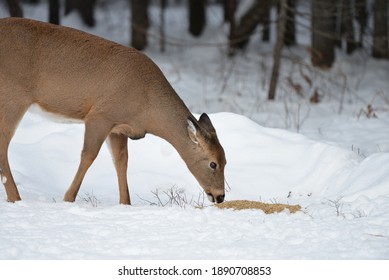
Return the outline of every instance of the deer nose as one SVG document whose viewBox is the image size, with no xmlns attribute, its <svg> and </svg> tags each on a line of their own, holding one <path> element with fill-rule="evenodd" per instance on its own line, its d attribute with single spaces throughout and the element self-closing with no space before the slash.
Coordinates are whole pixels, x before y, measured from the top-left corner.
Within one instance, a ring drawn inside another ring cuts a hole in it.
<svg viewBox="0 0 389 280">
<path fill-rule="evenodd" d="M 216 203 L 222 203 L 224 201 L 225 195 L 224 194 L 222 195 L 217 196 L 215 200 L 216 200 Z"/>
<path fill-rule="evenodd" d="M 224 201 L 225 196 L 224 194 L 216 196 L 216 197 L 211 194 L 212 193 L 207 193 L 208 199 L 212 202 L 220 203 Z"/>
</svg>

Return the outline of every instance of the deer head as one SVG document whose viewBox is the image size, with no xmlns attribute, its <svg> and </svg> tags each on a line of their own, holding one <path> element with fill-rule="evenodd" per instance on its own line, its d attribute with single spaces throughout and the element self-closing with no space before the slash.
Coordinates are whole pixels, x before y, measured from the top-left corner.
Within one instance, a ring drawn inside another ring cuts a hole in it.
<svg viewBox="0 0 389 280">
<path fill-rule="evenodd" d="M 209 200 L 212 202 L 220 203 L 224 201 L 225 194 L 224 181 L 225 183 L 224 174 L 224 168 L 226 164 L 225 154 L 223 149 L 219 142 L 216 132 L 207 114 L 203 113 L 197 122 L 191 115 L 187 120 L 188 124 L 187 128 L 190 138 L 194 145 L 192 145 L 193 149 L 190 159 L 187 163 L 189 169 L 196 178 L 207 195 Z"/>
</svg>

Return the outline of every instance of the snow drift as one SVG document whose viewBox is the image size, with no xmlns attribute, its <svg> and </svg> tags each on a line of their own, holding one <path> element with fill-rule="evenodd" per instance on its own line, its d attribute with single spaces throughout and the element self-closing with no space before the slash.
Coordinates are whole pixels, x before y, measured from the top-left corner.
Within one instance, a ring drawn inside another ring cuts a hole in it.
<svg viewBox="0 0 389 280">
<path fill-rule="evenodd" d="M 226 152 L 227 162 L 226 176 L 229 188 L 226 200 L 243 199 L 299 204 L 305 209 L 295 214 L 284 213 L 268 215 L 256 210 L 233 211 L 214 208 L 204 200 L 205 208 L 200 209 L 190 206 L 156 207 L 145 201 L 155 202 L 157 198 L 152 192 L 165 190 L 175 186 L 188 197 L 199 197 L 200 188 L 173 147 L 162 139 L 149 135 L 143 140 L 131 141 L 129 149 L 130 154 L 129 171 L 130 191 L 134 205 L 130 207 L 117 205 L 118 195 L 116 176 L 108 149 L 104 147 L 86 177 L 80 191 L 80 196 L 75 204 L 62 202 L 62 197 L 77 167 L 82 144 L 83 128 L 82 124 L 61 124 L 50 122 L 33 113 L 27 113 L 17 132 L 10 148 L 10 161 L 23 201 L 14 204 L 6 203 L 4 188 L 0 189 L 0 203 L 0 259 L 212 259 L 300 258 L 321 259 L 365 258 L 369 259 L 388 258 L 389 194 L 388 181 L 389 157 L 385 154 L 374 154 L 364 159 L 352 151 L 311 140 L 301 135 L 283 130 L 262 127 L 245 117 L 230 113 L 220 113 L 210 115 Z M 95 198 L 98 203 L 93 203 L 84 197 Z"/>
</svg>

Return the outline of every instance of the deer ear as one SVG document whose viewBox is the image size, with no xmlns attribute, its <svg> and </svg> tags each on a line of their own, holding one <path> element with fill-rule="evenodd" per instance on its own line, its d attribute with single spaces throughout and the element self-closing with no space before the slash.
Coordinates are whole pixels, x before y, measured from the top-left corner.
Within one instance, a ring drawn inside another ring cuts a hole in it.
<svg viewBox="0 0 389 280">
<path fill-rule="evenodd" d="M 187 122 L 188 123 L 188 127 L 187 128 L 190 139 L 196 144 L 198 144 L 199 143 L 197 138 L 197 134 L 198 130 L 196 127 L 196 119 L 195 121 L 192 117 L 188 117 Z"/>
<path fill-rule="evenodd" d="M 204 113 L 200 116 L 199 121 L 199 122 L 202 126 L 207 132 L 212 134 L 216 134 L 216 131 L 209 117 L 206 113 Z"/>
</svg>

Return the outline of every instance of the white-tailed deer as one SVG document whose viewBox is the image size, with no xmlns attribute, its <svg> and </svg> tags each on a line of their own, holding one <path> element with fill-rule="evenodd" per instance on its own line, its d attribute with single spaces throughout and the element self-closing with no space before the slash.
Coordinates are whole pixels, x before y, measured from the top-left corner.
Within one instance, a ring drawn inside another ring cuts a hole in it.
<svg viewBox="0 0 389 280">
<path fill-rule="evenodd" d="M 74 179 L 64 197 L 65 201 L 74 202 L 85 174 L 97 155 L 103 143 L 107 139 L 111 149 L 118 177 L 120 204 L 130 204 L 130 198 L 127 182 L 127 164 L 128 160 L 127 139 L 139 139 L 150 133 L 165 139 L 174 146 L 211 201 L 219 203 L 224 200 L 224 168 L 226 163 L 224 151 L 218 139 L 214 128 L 207 114 L 202 114 L 198 121 L 193 116 L 159 69 L 148 57 L 136 50 L 118 44 L 71 28 L 63 27 L 26 19 L 7 18 L 0 20 L 0 160 L 1 176 L 6 190 L 8 201 L 13 202 L 21 199 L 12 176 L 8 160 L 8 146 L 21 119 L 31 105 L 36 104 L 46 111 L 67 118 L 81 120 L 85 123 L 84 143 L 79 166 Z"/>
</svg>

